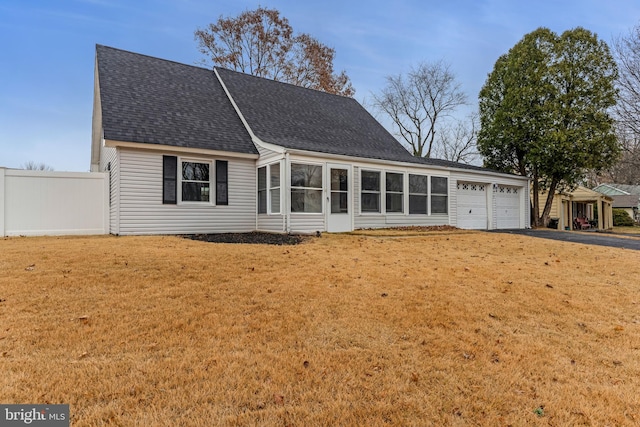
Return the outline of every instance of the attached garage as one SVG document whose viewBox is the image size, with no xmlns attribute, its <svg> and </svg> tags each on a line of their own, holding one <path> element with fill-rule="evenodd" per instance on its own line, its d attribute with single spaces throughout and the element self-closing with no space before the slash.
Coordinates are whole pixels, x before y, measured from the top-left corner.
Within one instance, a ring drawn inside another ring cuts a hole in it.
<svg viewBox="0 0 640 427">
<path fill-rule="evenodd" d="M 521 189 L 517 187 L 506 186 L 498 185 L 495 192 L 496 208 L 496 229 L 516 229 L 520 228 Z"/>
<path fill-rule="evenodd" d="M 487 184 L 474 182 L 459 182 L 457 184 L 457 227 L 464 229 L 481 229 L 483 230 L 488 228 L 487 193 L 488 188 Z"/>
</svg>

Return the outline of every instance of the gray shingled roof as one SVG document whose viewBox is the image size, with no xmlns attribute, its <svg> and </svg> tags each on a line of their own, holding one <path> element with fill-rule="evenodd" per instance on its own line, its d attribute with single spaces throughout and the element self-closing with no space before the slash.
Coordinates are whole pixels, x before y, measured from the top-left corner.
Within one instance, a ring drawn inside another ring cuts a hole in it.
<svg viewBox="0 0 640 427">
<path fill-rule="evenodd" d="M 178 63 L 104 46 L 96 45 L 104 137 L 109 140 L 145 143 L 255 154 L 258 152 L 215 74 L 212 70 Z M 397 140 L 354 99 L 317 91 L 220 68 L 216 69 L 253 133 L 262 141 L 291 149 L 451 168 L 499 173 L 485 168 L 437 159 L 426 159 L 412 156 Z"/>
<path fill-rule="evenodd" d="M 638 207 L 640 204 L 640 196 L 636 195 L 615 195 L 613 196 L 609 196 L 613 198 L 613 203 L 612 208 L 623 208 Z"/>
<path fill-rule="evenodd" d="M 251 129 L 260 140 L 287 148 L 332 154 L 397 161 L 414 162 L 415 158 L 391 135 L 354 99 L 317 91 L 224 69 L 216 68 L 221 78 Z"/>
<path fill-rule="evenodd" d="M 110 140 L 206 149 L 254 154 L 258 153 L 250 137 L 226 96 L 217 78 L 212 70 L 177 63 L 108 47 L 97 45 L 96 51 L 101 101 L 104 138 Z"/>
</svg>

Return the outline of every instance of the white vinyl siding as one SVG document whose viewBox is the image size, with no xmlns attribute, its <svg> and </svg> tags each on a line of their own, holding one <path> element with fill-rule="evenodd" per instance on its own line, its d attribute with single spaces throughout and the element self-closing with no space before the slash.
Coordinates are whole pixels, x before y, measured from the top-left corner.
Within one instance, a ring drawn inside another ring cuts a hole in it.
<svg viewBox="0 0 640 427">
<path fill-rule="evenodd" d="M 314 233 L 317 231 L 323 231 L 326 229 L 325 224 L 325 214 L 294 213 L 293 213 L 291 215 L 291 233 L 301 233 L 305 234 Z"/>
<path fill-rule="evenodd" d="M 119 234 L 119 193 L 120 189 L 119 180 L 119 169 L 118 152 L 116 148 L 103 146 L 101 149 L 102 153 L 100 157 L 100 171 L 108 173 L 109 177 L 109 233 L 114 234 Z"/>
<path fill-rule="evenodd" d="M 162 203 L 163 158 L 161 153 L 119 149 L 120 175 L 119 234 L 175 234 L 237 232 L 250 232 L 256 229 L 256 194 L 255 161 L 251 159 L 241 159 L 213 157 L 207 160 L 228 160 L 228 188 L 229 204 L 225 206 L 216 206 L 208 204 L 191 204 L 171 205 Z"/>
<path fill-rule="evenodd" d="M 261 231 L 274 232 L 286 232 L 286 224 L 284 215 L 258 215 L 257 224 L 257 230 Z"/>
</svg>

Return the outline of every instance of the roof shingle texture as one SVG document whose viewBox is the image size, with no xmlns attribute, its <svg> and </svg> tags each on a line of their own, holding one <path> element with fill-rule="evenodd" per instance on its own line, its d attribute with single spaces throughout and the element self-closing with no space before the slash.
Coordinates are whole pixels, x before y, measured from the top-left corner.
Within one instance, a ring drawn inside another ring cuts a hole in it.
<svg viewBox="0 0 640 427">
<path fill-rule="evenodd" d="M 216 68 L 221 78 L 254 134 L 262 141 L 287 148 L 331 154 L 397 161 L 414 162 L 415 158 L 391 135 L 354 99 L 326 93 L 224 69 Z"/>
<path fill-rule="evenodd" d="M 223 89 L 213 71 L 99 45 L 96 50 L 103 123 L 104 138 L 110 140 L 215 150 L 253 154 L 258 153 L 249 135 L 232 106 L 228 101 Z"/>
</svg>

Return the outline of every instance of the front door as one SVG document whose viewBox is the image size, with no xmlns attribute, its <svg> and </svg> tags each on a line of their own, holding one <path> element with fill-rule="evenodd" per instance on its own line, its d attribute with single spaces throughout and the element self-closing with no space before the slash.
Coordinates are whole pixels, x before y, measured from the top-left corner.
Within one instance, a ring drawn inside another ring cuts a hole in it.
<svg viewBox="0 0 640 427">
<path fill-rule="evenodd" d="M 328 175 L 327 177 L 329 192 L 327 199 L 327 232 L 341 232 L 352 231 L 352 212 L 351 177 L 351 167 L 346 165 L 328 164 L 327 171 Z"/>
</svg>

